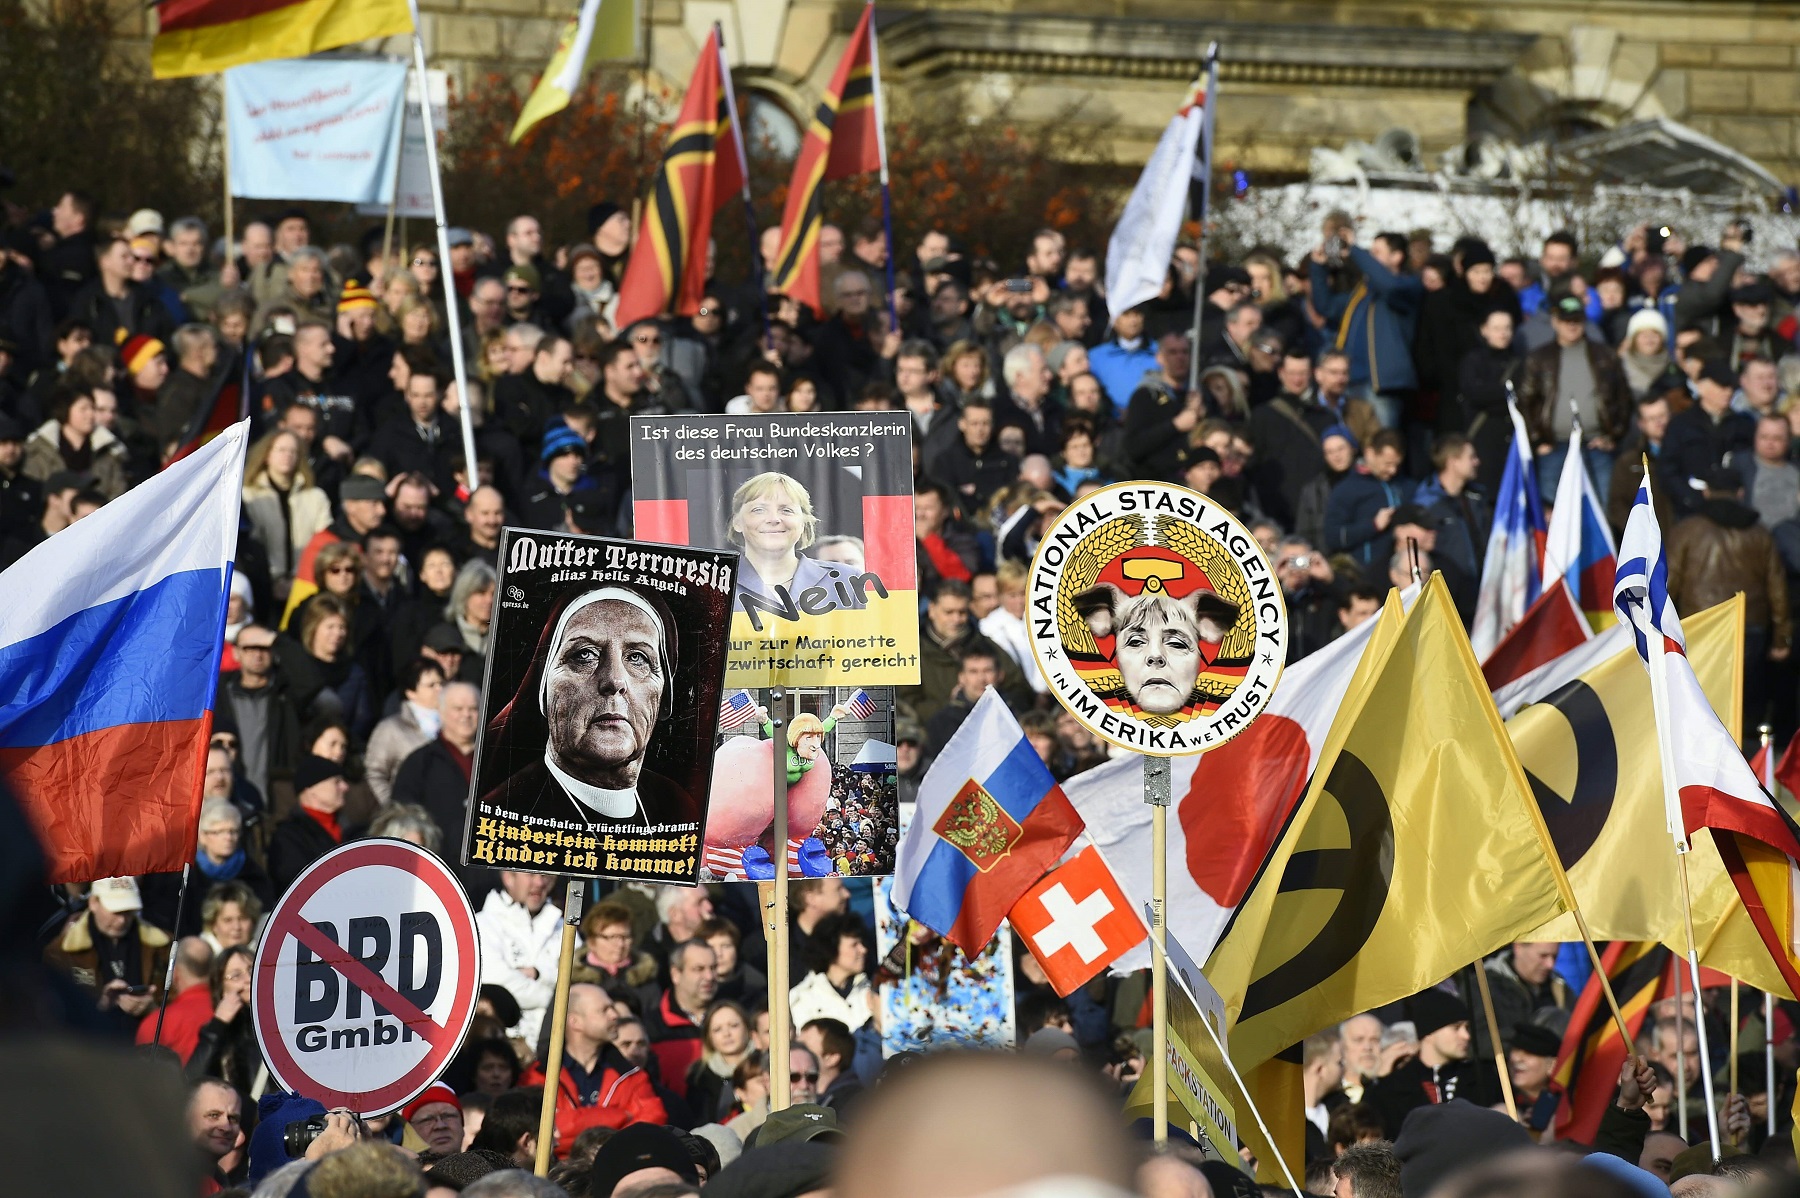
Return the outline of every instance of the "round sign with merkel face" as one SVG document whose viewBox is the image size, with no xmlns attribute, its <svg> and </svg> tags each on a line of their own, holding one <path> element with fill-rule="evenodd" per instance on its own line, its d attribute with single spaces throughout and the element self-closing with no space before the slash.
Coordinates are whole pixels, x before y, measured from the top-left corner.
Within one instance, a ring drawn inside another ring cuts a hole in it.
<svg viewBox="0 0 1800 1198">
<path fill-rule="evenodd" d="M 1042 537 L 1028 580 L 1026 620 L 1037 663 L 1055 697 L 1087 728 L 1113 745 L 1155 756 L 1191 755 L 1217 747 L 1245 730 L 1270 700 L 1285 661 L 1288 633 L 1286 609 L 1279 582 L 1255 537 L 1235 517 L 1203 494 L 1163 482 L 1131 482 L 1096 490 L 1069 505 Z"/>
</svg>

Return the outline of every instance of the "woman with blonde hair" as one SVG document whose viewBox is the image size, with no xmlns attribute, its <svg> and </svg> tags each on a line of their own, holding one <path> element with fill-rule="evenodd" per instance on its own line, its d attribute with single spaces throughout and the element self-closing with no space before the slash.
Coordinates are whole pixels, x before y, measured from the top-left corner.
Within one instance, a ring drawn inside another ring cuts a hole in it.
<svg viewBox="0 0 1800 1198">
<path fill-rule="evenodd" d="M 799 554 L 817 540 L 818 524 L 807 489 L 795 479 L 778 472 L 765 472 L 750 479 L 734 491 L 727 530 L 727 540 L 742 552 L 736 596 L 750 595 L 771 603 L 781 603 L 775 588 L 780 588 L 790 597 L 810 587 L 822 587 L 839 606 L 864 607 L 861 591 L 843 587 L 850 600 L 844 603 L 837 584 L 845 579 L 845 573 L 834 565 Z"/>
<path fill-rule="evenodd" d="M 331 502 L 314 481 L 300 438 L 288 430 L 278 430 L 254 444 L 247 453 L 242 501 L 254 535 L 268 555 L 271 579 L 278 599 L 286 600 L 300 554 L 312 537 L 332 524 Z"/>
<path fill-rule="evenodd" d="M 940 389 L 948 403 L 956 407 L 971 399 L 992 397 L 994 390 L 990 375 L 990 363 L 986 353 L 976 342 L 965 340 L 951 343 L 939 360 Z"/>
<path fill-rule="evenodd" d="M 422 299 L 422 291 L 417 280 L 408 270 L 396 268 L 383 275 L 379 284 L 378 296 L 381 302 L 376 313 L 376 325 L 378 333 L 390 337 L 397 337 L 399 332 L 398 319 L 405 301 Z"/>
</svg>

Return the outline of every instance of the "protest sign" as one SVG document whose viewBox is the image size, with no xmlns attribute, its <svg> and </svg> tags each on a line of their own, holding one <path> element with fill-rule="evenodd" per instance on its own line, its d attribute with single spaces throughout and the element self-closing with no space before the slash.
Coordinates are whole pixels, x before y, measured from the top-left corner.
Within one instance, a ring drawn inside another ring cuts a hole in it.
<svg viewBox="0 0 1800 1198">
<path fill-rule="evenodd" d="M 404 124 L 393 200 L 395 215 L 404 218 L 432 218 L 435 214 L 432 198 L 430 168 L 425 145 L 425 126 L 416 73 L 408 73 Z M 427 87 L 433 131 L 441 138 L 448 126 L 448 92 L 447 71 L 429 68 L 426 73 Z M 381 216 L 387 212 L 387 203 L 372 203 L 359 206 L 359 215 Z"/>
<path fill-rule="evenodd" d="M 302 872 L 272 911 L 253 965 L 252 1018 L 262 1053 L 279 1087 L 368 1116 L 398 1109 L 435 1081 L 462 1043 L 474 1015 L 480 972 L 477 930 L 467 896 L 445 863 L 428 851 L 405 841 L 378 838 L 350 842 L 330 851 Z"/>
<path fill-rule="evenodd" d="M 395 162 L 400 150 L 402 102 L 407 71 L 404 63 L 348 59 L 271 60 L 226 71 L 225 97 L 231 192 L 235 197 L 386 204 L 393 192 Z"/>
<path fill-rule="evenodd" d="M 1043 536 L 1028 579 L 1029 631 L 1037 661 L 1056 698 L 1094 734 L 1121 748 L 1159 756 L 1188 755 L 1216 747 L 1246 729 L 1270 699 L 1286 658 L 1287 618 L 1282 592 L 1256 540 L 1236 518 L 1201 494 L 1168 483 L 1132 482 L 1099 489 L 1073 502 Z"/>
<path fill-rule="evenodd" d="M 735 553 L 508 528 L 499 544 L 500 569 L 486 665 L 483 723 L 478 741 L 463 849 L 464 863 L 574 875 L 692 884 L 697 880 L 725 653 L 725 618 L 736 574 Z"/>
<path fill-rule="evenodd" d="M 912 510 L 911 422 L 906 413 L 847 413 L 632 417 L 632 462 L 635 530 L 643 539 L 743 550 L 733 607 L 726 687 L 915 685 L 919 680 L 916 544 Z"/>
<path fill-rule="evenodd" d="M 764 880 L 771 877 L 784 840 L 791 877 L 891 875 L 898 838 L 893 699 L 892 688 L 803 687 L 795 689 L 800 713 L 785 726 L 781 745 L 771 740 L 768 712 L 750 691 L 729 691 L 720 706 L 722 739 L 715 753 L 702 880 Z M 773 830 L 773 752 L 786 752 L 789 776 L 787 829 L 781 834 Z"/>
<path fill-rule="evenodd" d="M 890 901 L 892 878 L 875 883 L 877 950 L 883 959 L 873 974 L 882 1008 L 882 1054 L 952 1049 L 1012 1050 L 1017 1043 L 1011 930 L 1003 924 L 983 951 L 972 956 L 894 909 Z"/>
</svg>

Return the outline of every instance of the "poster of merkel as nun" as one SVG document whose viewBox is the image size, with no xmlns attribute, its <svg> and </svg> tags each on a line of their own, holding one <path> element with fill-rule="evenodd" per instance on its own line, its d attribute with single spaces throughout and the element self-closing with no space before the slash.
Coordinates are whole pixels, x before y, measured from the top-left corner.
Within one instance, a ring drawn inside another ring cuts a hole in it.
<svg viewBox="0 0 1800 1198">
<path fill-rule="evenodd" d="M 500 570 L 462 860 L 495 868 L 685 884 L 698 880 L 725 659 L 727 613 L 736 582 L 736 553 L 508 528 L 499 545 Z"/>
</svg>

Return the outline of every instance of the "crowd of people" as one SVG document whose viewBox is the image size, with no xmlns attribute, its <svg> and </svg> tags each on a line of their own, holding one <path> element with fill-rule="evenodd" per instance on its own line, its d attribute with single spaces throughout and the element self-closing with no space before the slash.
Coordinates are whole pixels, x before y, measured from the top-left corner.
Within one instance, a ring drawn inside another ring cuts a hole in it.
<svg viewBox="0 0 1800 1198">
<path fill-rule="evenodd" d="M 1573 435 L 1617 530 L 1648 458 L 1670 545 L 1670 593 L 1685 614 L 1742 590 L 1747 598 L 1746 722 L 1795 723 L 1790 578 L 1800 573 L 1800 253 L 1748 266 L 1752 229 L 1734 222 L 1713 248 L 1637 228 L 1607 247 L 1553 233 L 1530 261 L 1432 231 L 1375 232 L 1336 212 L 1300 261 L 1266 245 L 1227 263 L 1179 246 L 1158 299 L 1111 312 L 1100 257 L 1048 228 L 995 262 L 932 230 L 901 252 L 891 297 L 881 227 L 823 231 L 823 312 L 739 279 L 713 279 L 694 314 L 614 326 L 632 221 L 615 203 L 594 204 L 585 237 L 556 245 L 527 213 L 497 231 L 450 230 L 447 263 L 432 243 L 387 252 L 380 232 L 327 245 L 300 208 L 252 220 L 224 247 L 198 218 L 140 210 L 113 221 L 90 195 L 68 191 L 38 213 L 12 208 L 0 237 L 0 567 L 125 493 L 192 446 L 224 386 L 239 385 L 254 429 L 189 896 L 175 875 L 104 879 L 71 895 L 42 936 L 45 955 L 115 1033 L 172 1049 L 190 1086 L 189 1127 L 214 1191 L 329 1194 L 551 1193 L 513 1172 L 534 1159 L 561 919 L 551 876 L 457 866 L 482 925 L 482 1002 L 473 1030 L 445 1077 L 401 1112 L 356 1122 L 270 1082 L 249 1016 L 250 956 L 269 908 L 312 861 L 350 837 L 392 835 L 458 856 L 495 601 L 498 536 L 505 525 L 630 536 L 629 417 L 642 413 L 906 410 L 913 421 L 922 681 L 897 691 L 896 775 L 842 774 L 820 834 L 842 875 L 889 872 L 895 839 L 873 815 L 917 785 L 984 691 L 998 689 L 1057 778 L 1098 765 L 1105 748 L 1047 695 L 1024 634 L 1025 571 L 1042 530 L 1071 499 L 1114 481 L 1153 478 L 1189 485 L 1240 515 L 1268 551 L 1290 609 L 1292 657 L 1307 655 L 1375 614 L 1389 585 L 1437 569 L 1470 620 L 1517 400 L 1547 503 Z M 1117 1105 L 1143 1067 L 1149 1013 L 1143 978 L 1102 978 L 1061 1000 L 1028 953 L 1015 951 L 1015 1027 L 1026 1061 L 921 1066 L 881 1051 L 883 963 L 872 969 L 869 890 L 825 877 L 792 886 L 793 976 L 765 978 L 761 922 L 748 888 L 609 885 L 582 918 L 556 1101 L 555 1192 L 626 1198 L 693 1194 L 903 1193 L 940 1146 L 925 1129 L 983 1092 L 1046 1121 L 1018 1146 L 992 1138 L 980 1178 L 1056 1188 L 1023 1162 L 1068 1153 L 1070 1177 L 1159 1196 L 1250 1193 L 1249 1179 L 1188 1147 L 1142 1160 L 1094 1119 L 1059 1142 L 1056 1120 Z M 1437 1192 L 1453 1166 L 1552 1135 L 1543 1098 L 1572 997 L 1530 945 L 1490 961 L 1520 1121 L 1496 1113 L 1491 1049 L 1455 984 L 1310 1038 L 1304 1047 L 1311 1190 L 1356 1198 Z M 1783 1135 L 1763 1139 L 1760 1101 L 1788 1110 L 1788 1084 L 1747 1065 L 1723 1113 L 1757 1162 L 1673 1168 L 1699 1137 L 1671 1127 L 1672 1059 L 1703 1034 L 1721 1063 L 1732 1040 L 1719 1012 L 1700 1029 L 1662 1006 L 1646 1024 L 1645 1068 L 1623 1071 L 1598 1153 L 1503 1158 L 1550 1193 L 1658 1192 L 1676 1171 L 1675 1193 L 1727 1193 L 1792 1160 Z M 788 1062 L 769 1061 L 769 985 L 789 985 L 796 1036 Z M 467 386 L 452 380 L 444 276 L 459 310 Z M 769 1111 L 770 1071 L 786 1068 L 797 1108 Z M 1769 1031 L 1791 1075 L 1795 1045 L 1785 1011 Z M 412 1149 L 413 1164 L 358 1144 L 373 1138 Z M 472 478 L 460 434 L 465 411 L 476 431 Z M 976 1103 L 980 1119 L 1017 1122 L 1019 1112 Z M 1697 1056 L 1679 1074 L 1699 1093 Z"/>
</svg>

